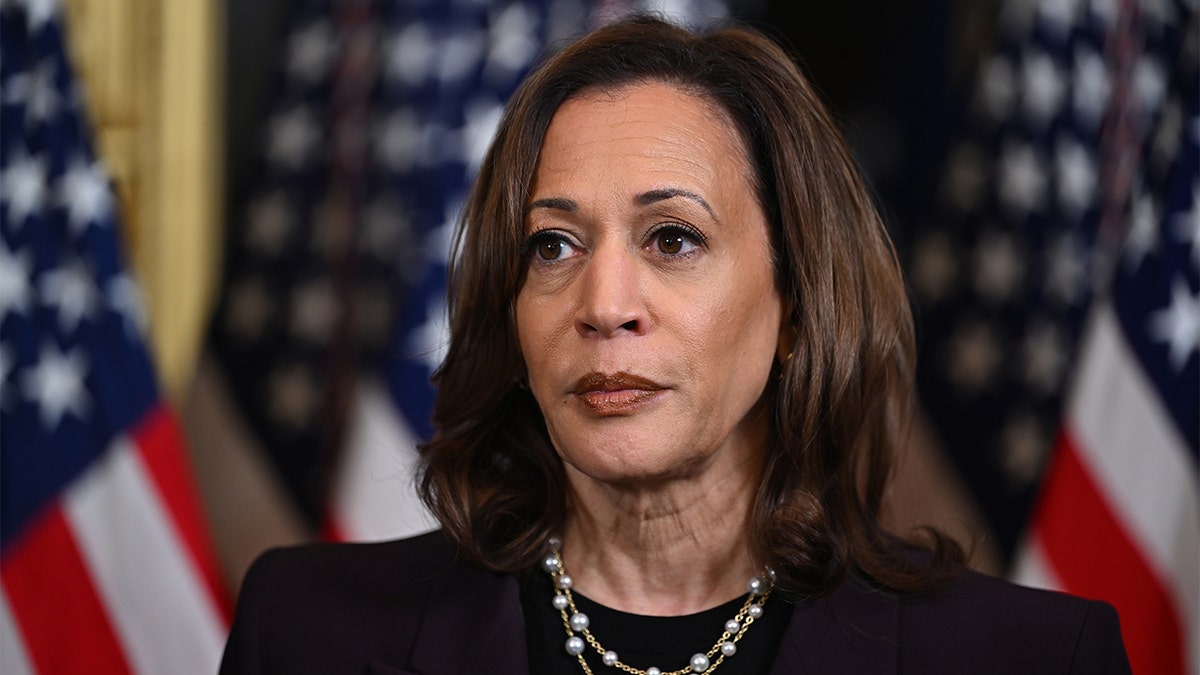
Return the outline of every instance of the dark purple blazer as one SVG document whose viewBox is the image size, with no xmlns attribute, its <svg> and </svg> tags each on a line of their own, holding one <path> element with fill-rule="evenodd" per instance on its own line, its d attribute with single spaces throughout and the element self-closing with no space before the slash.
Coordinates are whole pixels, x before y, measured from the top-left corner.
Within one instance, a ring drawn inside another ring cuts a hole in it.
<svg viewBox="0 0 1200 675">
<path fill-rule="evenodd" d="M 376 544 L 322 544 L 268 551 L 248 571 L 221 667 L 222 675 L 273 673 L 473 674 L 524 675 L 528 671 L 523 617 L 516 576 L 483 572 L 456 559 L 452 545 L 438 532 L 406 540 Z M 1018 586 L 964 570 L 944 593 L 933 596 L 900 596 L 871 590 L 853 580 L 823 598 L 794 605 L 792 617 L 770 675 L 849 673 L 1089 673 L 1130 673 L 1114 609 L 1103 603 Z"/>
</svg>

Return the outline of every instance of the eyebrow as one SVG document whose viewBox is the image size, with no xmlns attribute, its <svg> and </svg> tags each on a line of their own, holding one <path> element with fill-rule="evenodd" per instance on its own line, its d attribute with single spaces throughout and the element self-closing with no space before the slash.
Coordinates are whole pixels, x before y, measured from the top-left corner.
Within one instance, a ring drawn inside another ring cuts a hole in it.
<svg viewBox="0 0 1200 675">
<path fill-rule="evenodd" d="M 697 194 L 683 189 L 675 188 L 668 188 L 648 191 L 640 194 L 634 200 L 636 205 L 643 207 L 648 206 L 657 202 L 680 197 L 688 199 L 700 205 L 714 218 L 716 218 L 715 214 L 712 208 L 704 198 Z"/>
<path fill-rule="evenodd" d="M 640 207 L 645 207 L 658 202 L 676 198 L 686 198 L 702 206 L 709 214 L 715 218 L 715 214 L 712 208 L 706 200 L 698 194 L 680 188 L 667 188 L 647 191 L 635 196 L 634 203 Z M 527 212 L 537 208 L 545 208 L 572 213 L 578 211 L 578 205 L 575 201 L 564 198 L 542 198 L 530 203 Z"/>
<path fill-rule="evenodd" d="M 563 211 L 573 213 L 579 208 L 575 201 L 564 198 L 543 198 L 531 202 L 526 212 L 531 211 L 536 208 L 545 208 Z"/>
</svg>

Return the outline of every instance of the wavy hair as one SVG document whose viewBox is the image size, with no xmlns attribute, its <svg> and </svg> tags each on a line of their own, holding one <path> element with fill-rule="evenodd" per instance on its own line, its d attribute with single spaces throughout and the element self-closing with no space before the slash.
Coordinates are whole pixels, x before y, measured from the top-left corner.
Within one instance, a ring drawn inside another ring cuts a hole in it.
<svg viewBox="0 0 1200 675">
<path fill-rule="evenodd" d="M 892 244 L 854 161 L 815 90 L 780 46 L 752 30 L 733 27 L 699 36 L 652 17 L 639 16 L 599 29 L 558 52 L 530 75 L 509 102 L 460 220 L 449 281 L 450 337 L 448 355 L 435 376 L 434 438 L 421 447 L 423 466 L 418 485 L 423 499 L 468 561 L 486 569 L 511 572 L 533 566 L 551 533 L 561 530 L 569 507 L 564 469 L 551 444 L 538 405 L 522 379 L 525 369 L 516 333 L 514 305 L 526 272 L 521 250 L 525 209 L 547 127 L 560 105 L 584 92 L 611 91 L 642 82 L 662 82 L 717 103 L 737 125 L 754 170 L 753 186 L 768 223 L 775 254 L 775 277 L 794 336 L 790 357 L 778 364 L 766 394 L 773 405 L 765 465 L 750 516 L 752 556 L 777 570 L 779 589 L 797 598 L 831 590 L 850 572 L 889 590 L 910 592 L 933 588 L 963 561 L 962 548 L 933 529 L 924 531 L 932 556 L 911 556 L 877 522 L 898 444 L 906 437 L 913 390 L 914 330 L 903 279 Z"/>
</svg>

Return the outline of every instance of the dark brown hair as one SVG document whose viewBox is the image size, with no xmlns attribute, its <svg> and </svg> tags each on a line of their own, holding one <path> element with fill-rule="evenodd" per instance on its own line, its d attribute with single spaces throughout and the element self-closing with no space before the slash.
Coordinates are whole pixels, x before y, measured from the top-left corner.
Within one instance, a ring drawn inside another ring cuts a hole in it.
<svg viewBox="0 0 1200 675">
<path fill-rule="evenodd" d="M 963 559 L 960 547 L 931 530 L 932 558 L 916 564 L 877 523 L 897 444 L 906 438 L 912 393 L 914 341 L 911 313 L 892 244 L 853 161 L 823 103 L 788 55 L 768 38 L 739 27 L 697 36 L 652 17 L 635 17 L 593 32 L 549 59 L 526 80 L 510 102 L 463 213 L 450 278 L 450 346 L 435 379 L 439 389 L 433 416 L 436 436 L 422 447 L 424 466 L 420 494 L 467 559 L 484 568 L 511 572 L 531 566 L 567 516 L 565 472 L 550 442 L 538 405 L 523 383 L 524 366 L 516 335 L 514 305 L 526 272 L 521 250 L 525 210 L 546 129 L 561 103 L 586 91 L 614 90 L 644 81 L 664 82 L 718 103 L 737 125 L 754 169 L 753 183 L 774 244 L 776 280 L 795 336 L 790 357 L 779 364 L 766 394 L 774 406 L 765 467 L 751 516 L 752 555 L 777 571 L 779 587 L 794 596 L 815 595 L 833 588 L 848 572 L 857 572 L 882 587 L 906 592 L 929 588 Z"/>
</svg>

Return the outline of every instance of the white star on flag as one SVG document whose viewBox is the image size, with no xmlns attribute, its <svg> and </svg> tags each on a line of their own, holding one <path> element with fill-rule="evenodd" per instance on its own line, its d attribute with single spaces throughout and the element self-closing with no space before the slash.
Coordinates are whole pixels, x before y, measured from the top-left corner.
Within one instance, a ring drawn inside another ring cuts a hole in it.
<svg viewBox="0 0 1200 675">
<path fill-rule="evenodd" d="M 436 53 L 433 37 L 424 23 L 415 22 L 394 33 L 389 42 L 385 65 L 385 71 L 388 78 L 398 80 L 409 86 L 419 85 L 427 78 L 432 70 Z"/>
<path fill-rule="evenodd" d="M 1156 58 L 1145 56 L 1139 59 L 1135 69 L 1134 88 L 1143 110 L 1158 110 L 1166 94 L 1166 74 L 1162 65 Z"/>
<path fill-rule="evenodd" d="M 1055 167 L 1060 202 L 1066 213 L 1077 218 L 1093 203 L 1097 181 L 1097 173 L 1094 163 L 1087 150 L 1081 143 L 1071 138 L 1063 138 L 1056 144 Z"/>
<path fill-rule="evenodd" d="M 287 67 L 293 77 L 312 83 L 320 81 L 325 74 L 337 49 L 328 20 L 318 20 L 293 34 L 289 41 Z"/>
<path fill-rule="evenodd" d="M 1189 209 L 1175 215 L 1172 223 L 1175 235 L 1179 237 L 1181 241 L 1187 242 L 1190 249 L 1192 264 L 1200 269 L 1200 183 L 1194 185 Z"/>
<path fill-rule="evenodd" d="M 949 160 L 946 176 L 942 185 L 940 198 L 963 212 L 970 212 L 978 206 L 988 178 L 988 174 L 979 148 L 973 143 L 963 143 L 954 149 Z"/>
<path fill-rule="evenodd" d="M 1028 331 L 1022 344 L 1022 377 L 1033 387 L 1045 394 L 1053 392 L 1060 382 L 1067 364 L 1067 355 L 1063 335 L 1053 322 L 1042 320 L 1033 324 Z"/>
<path fill-rule="evenodd" d="M 47 22 L 56 17 L 58 10 L 58 0 L 25 0 L 24 4 L 27 12 L 29 32 L 32 34 L 37 33 Z"/>
<path fill-rule="evenodd" d="M 64 174 L 58 187 L 59 202 L 67 207 L 69 224 L 73 233 L 78 236 L 84 232 L 89 224 L 107 224 L 113 204 L 108 177 L 101 163 L 97 161 L 90 162 L 82 157 L 76 157 L 71 163 L 70 167 Z"/>
<path fill-rule="evenodd" d="M 8 380 L 10 375 L 14 369 L 15 359 L 7 345 L 0 344 L 0 409 L 8 410 L 11 388 Z"/>
<path fill-rule="evenodd" d="M 60 326 L 64 334 L 70 335 L 83 319 L 93 317 L 95 313 L 96 293 L 89 271 L 78 260 L 48 270 L 41 278 L 38 285 L 45 304 L 57 306 Z"/>
<path fill-rule="evenodd" d="M 1170 304 L 1165 308 L 1156 312 L 1149 317 L 1148 333 L 1157 341 L 1168 343 L 1168 360 L 1173 370 L 1178 371 L 1186 364 L 1191 354 L 1200 347 L 1200 295 L 1193 294 L 1181 276 L 1172 282 Z"/>
<path fill-rule="evenodd" d="M 931 300 L 940 299 L 949 289 L 957 276 L 958 262 L 955 256 L 955 248 L 943 233 L 935 233 L 924 238 L 918 245 L 911 275 L 915 285 L 924 298 Z"/>
<path fill-rule="evenodd" d="M 127 274 L 123 272 L 109 279 L 105 286 L 105 293 L 109 301 L 109 306 L 123 318 L 126 334 L 131 339 L 145 335 L 148 325 L 148 317 L 146 307 L 140 290 L 132 278 Z"/>
<path fill-rule="evenodd" d="M 434 65 L 439 79 L 443 84 L 452 84 L 466 77 L 473 69 L 479 65 L 485 41 L 478 31 L 460 30 L 442 38 L 438 46 L 437 54 L 438 58 Z"/>
<path fill-rule="evenodd" d="M 1061 73 L 1053 58 L 1043 52 L 1037 52 L 1024 59 L 1022 75 L 1025 111 L 1036 124 L 1046 124 L 1061 105 L 1062 99 L 1065 94 L 1065 84 Z"/>
<path fill-rule="evenodd" d="M 270 121 L 267 155 L 276 166 L 294 171 L 301 169 L 321 138 L 313 112 L 306 105 L 298 105 Z"/>
<path fill-rule="evenodd" d="M 1107 108 L 1110 91 L 1109 78 L 1107 68 L 1102 57 L 1093 49 L 1076 48 L 1074 53 L 1072 98 L 1074 110 L 1080 119 L 1093 128 L 1099 125 Z"/>
<path fill-rule="evenodd" d="M 27 125 L 33 123 L 46 123 L 52 120 L 58 113 L 63 103 L 54 83 L 54 78 L 57 72 L 57 68 L 54 61 L 47 59 L 31 70 L 23 82 L 27 88 L 25 99 L 25 121 Z"/>
<path fill-rule="evenodd" d="M 462 141 L 463 159 L 472 172 L 477 171 L 481 165 L 503 113 L 503 107 L 501 102 L 478 97 L 470 103 L 465 112 L 466 123 L 462 130 L 463 142 Z"/>
<path fill-rule="evenodd" d="M 953 337 L 953 344 L 950 351 L 950 375 L 964 390 L 978 391 L 986 387 L 1002 359 L 1002 355 L 994 337 L 986 324 L 974 322 L 968 325 L 960 327 Z"/>
<path fill-rule="evenodd" d="M 82 421 L 90 409 L 90 402 L 84 384 L 84 379 L 88 366 L 86 359 L 81 351 L 77 349 L 65 354 L 49 343 L 43 343 L 37 364 L 23 374 L 22 384 L 26 397 L 39 406 L 42 423 L 49 432 L 58 428 L 64 415 L 69 412 Z"/>
<path fill-rule="evenodd" d="M 1080 7 L 1080 0 L 1043 0 L 1038 7 L 1038 16 L 1042 25 L 1061 37 L 1069 34 L 1077 18 Z"/>
<path fill-rule="evenodd" d="M 1125 239 L 1122 257 L 1125 265 L 1134 273 L 1139 268 L 1146 256 L 1158 245 L 1159 235 L 1157 210 L 1151 195 L 1142 193 L 1136 197 L 1133 204 L 1129 228 Z"/>
<path fill-rule="evenodd" d="M 999 192 L 1003 205 L 1022 215 L 1041 208 L 1045 199 L 1046 185 L 1044 164 L 1033 147 L 1023 143 L 1013 143 L 1005 146 L 1001 160 L 999 183 Z"/>
<path fill-rule="evenodd" d="M 1016 94 L 1016 85 L 1012 67 L 1007 58 L 998 55 L 990 58 L 980 76 L 982 105 L 993 119 L 1000 120 L 1007 116 L 1011 107 Z"/>
<path fill-rule="evenodd" d="M 1068 233 L 1061 235 L 1054 241 L 1049 244 L 1047 254 L 1047 266 L 1046 291 L 1049 296 L 1067 305 L 1074 305 L 1084 293 L 1087 276 L 1087 270 L 1084 263 L 1083 250 L 1077 238 Z"/>
<path fill-rule="evenodd" d="M 446 302 L 442 300 L 432 305 L 429 309 L 424 322 L 410 333 L 407 346 L 413 357 L 422 361 L 431 375 L 442 362 L 448 350 L 449 334 Z"/>
<path fill-rule="evenodd" d="M 536 25 L 536 17 L 523 3 L 515 3 L 504 9 L 489 27 L 489 35 L 491 44 L 486 61 L 486 73 L 489 78 L 509 77 L 532 60 L 537 54 L 539 47 L 532 30 Z"/>
<path fill-rule="evenodd" d="M 10 225 L 19 226 L 24 224 L 25 219 L 30 215 L 41 210 L 44 202 L 46 179 L 44 163 L 41 159 L 19 152 L 3 170 L 3 174 L 0 178 L 0 196 L 7 204 Z"/>
<path fill-rule="evenodd" d="M 294 218 L 289 198 L 283 190 L 276 190 L 258 199 L 248 207 L 248 231 L 246 236 L 247 244 L 252 248 L 269 255 L 277 254 L 281 252 L 287 237 L 293 228 Z"/>
<path fill-rule="evenodd" d="M 293 333 L 319 344 L 326 341 L 339 313 L 337 301 L 329 284 L 322 281 L 317 281 L 299 287 L 294 293 L 291 327 Z"/>
<path fill-rule="evenodd" d="M 974 280 L 975 286 L 980 295 L 995 302 L 1002 302 L 1011 298 L 1024 270 L 1011 236 L 998 232 L 992 232 L 982 236 L 976 248 Z"/>
<path fill-rule="evenodd" d="M 401 108 L 386 117 L 376 135 L 376 153 L 382 164 L 389 169 L 397 172 L 406 170 L 412 166 L 421 140 L 421 132 L 415 116 L 410 110 Z"/>
<path fill-rule="evenodd" d="M 28 312 L 31 295 L 31 286 L 29 281 L 32 276 L 32 264 L 29 255 L 25 252 L 12 253 L 4 243 L 0 241 L 0 322 L 10 311 L 23 314 Z"/>
</svg>

